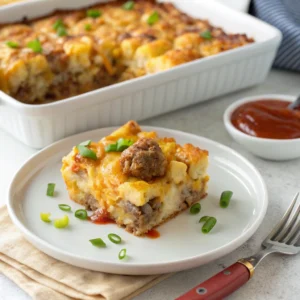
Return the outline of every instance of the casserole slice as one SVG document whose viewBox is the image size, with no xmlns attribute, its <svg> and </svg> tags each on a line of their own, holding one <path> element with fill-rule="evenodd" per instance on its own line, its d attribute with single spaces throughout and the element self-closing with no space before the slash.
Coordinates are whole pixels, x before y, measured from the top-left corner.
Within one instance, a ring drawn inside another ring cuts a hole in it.
<svg viewBox="0 0 300 300">
<path fill-rule="evenodd" d="M 174 139 L 169 137 L 158 137 L 157 132 L 143 132 L 136 122 L 131 121 L 98 142 L 85 143 L 84 150 L 88 149 L 88 154 L 95 153 L 91 156 L 86 158 L 81 146 L 74 147 L 70 153 L 64 157 L 61 171 L 71 199 L 80 204 L 84 205 L 87 209 L 95 211 L 96 216 L 110 219 L 130 232 L 136 235 L 143 235 L 153 228 L 174 217 L 179 213 L 206 196 L 207 184 L 209 177 L 206 172 L 208 164 L 208 152 L 190 144 L 178 145 Z"/>
</svg>

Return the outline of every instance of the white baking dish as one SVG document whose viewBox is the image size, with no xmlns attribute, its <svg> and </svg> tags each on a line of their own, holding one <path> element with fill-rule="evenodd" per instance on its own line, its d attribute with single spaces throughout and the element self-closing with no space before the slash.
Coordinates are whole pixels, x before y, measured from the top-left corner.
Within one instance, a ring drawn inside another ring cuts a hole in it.
<svg viewBox="0 0 300 300">
<path fill-rule="evenodd" d="M 265 79 L 269 71 L 281 40 L 281 33 L 275 28 L 246 14 L 235 11 L 217 2 L 204 0 L 193 0 L 187 1 L 169 0 L 182 10 L 191 15 L 196 17 L 209 19 L 212 24 L 222 27 L 229 32 L 245 33 L 256 39 L 255 43 L 196 61 L 191 62 L 160 73 L 146 76 L 100 89 L 61 101 L 40 105 L 29 105 L 21 103 L 0 91 L 0 126 L 25 144 L 35 148 L 41 148 L 57 140 L 76 133 L 101 127 L 121 124 L 130 119 L 141 120 L 199 102 L 233 91 L 260 83 Z M 30 19 L 51 13 L 54 9 L 77 8 L 87 6 L 99 2 L 99 0 L 34 0 L 21 3 L 17 3 L 0 8 L 0 23 L 18 21 L 25 16 Z"/>
</svg>

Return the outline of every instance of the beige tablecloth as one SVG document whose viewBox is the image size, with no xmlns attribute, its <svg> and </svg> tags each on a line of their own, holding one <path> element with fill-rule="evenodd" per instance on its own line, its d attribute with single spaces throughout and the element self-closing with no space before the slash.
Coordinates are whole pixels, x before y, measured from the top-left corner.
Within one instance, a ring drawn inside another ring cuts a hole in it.
<svg viewBox="0 0 300 300">
<path fill-rule="evenodd" d="M 69 265 L 50 257 L 36 249 L 28 242 L 23 237 L 19 230 L 14 226 L 9 217 L 6 207 L 0 207 L 0 271 L 13 281 L 25 291 L 34 299 L 61 300 L 75 299 L 90 300 L 110 299 L 108 300 L 130 299 L 171 275 L 147 276 L 125 276 L 91 271 Z"/>
</svg>

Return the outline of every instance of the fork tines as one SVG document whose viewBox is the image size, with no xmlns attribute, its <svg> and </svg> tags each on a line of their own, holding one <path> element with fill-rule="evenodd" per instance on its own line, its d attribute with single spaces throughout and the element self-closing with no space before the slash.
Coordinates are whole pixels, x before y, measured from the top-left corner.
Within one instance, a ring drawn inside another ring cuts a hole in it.
<svg viewBox="0 0 300 300">
<path fill-rule="evenodd" d="M 299 196 L 299 192 L 298 192 L 287 210 L 281 220 L 268 236 L 265 241 L 269 240 L 281 243 L 284 243 L 288 245 L 295 245 L 298 241 L 300 237 L 300 217 L 299 219 L 300 211 L 300 203 L 297 204 L 297 200 Z"/>
</svg>

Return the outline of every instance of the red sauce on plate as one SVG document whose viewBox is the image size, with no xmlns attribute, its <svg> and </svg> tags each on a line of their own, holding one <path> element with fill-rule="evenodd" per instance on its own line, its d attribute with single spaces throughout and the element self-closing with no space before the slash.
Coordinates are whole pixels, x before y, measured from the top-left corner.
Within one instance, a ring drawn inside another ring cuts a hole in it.
<svg viewBox="0 0 300 300">
<path fill-rule="evenodd" d="M 89 217 L 88 216 L 88 220 L 95 224 L 103 225 L 108 224 L 115 224 L 115 221 L 110 218 L 109 215 L 106 210 L 102 209 L 99 209 L 95 211 L 94 214 Z"/>
<path fill-rule="evenodd" d="M 152 229 L 145 234 L 145 235 L 150 238 L 155 239 L 159 237 L 160 237 L 160 233 L 155 229 Z"/>
<path fill-rule="evenodd" d="M 290 104 L 290 102 L 279 100 L 266 99 L 268 100 L 259 100 L 243 104 L 234 111 L 231 117 L 231 122 L 237 129 L 249 135 L 257 137 L 273 139 L 291 139 L 300 138 L 300 108 L 291 110 L 286 107 Z"/>
</svg>

